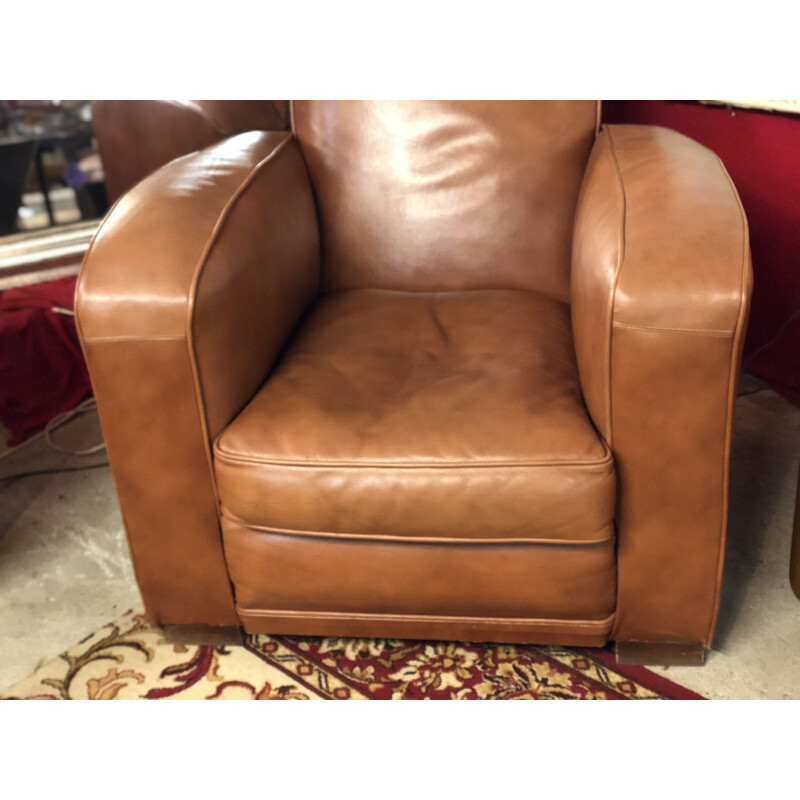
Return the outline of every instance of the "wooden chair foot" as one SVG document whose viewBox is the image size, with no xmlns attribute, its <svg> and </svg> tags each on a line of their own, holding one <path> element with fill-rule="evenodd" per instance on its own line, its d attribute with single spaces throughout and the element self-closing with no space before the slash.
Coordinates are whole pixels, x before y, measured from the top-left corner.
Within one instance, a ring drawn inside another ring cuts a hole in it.
<svg viewBox="0 0 800 800">
<path fill-rule="evenodd" d="M 703 666 L 705 657 L 705 648 L 701 643 L 685 642 L 676 643 L 668 642 L 622 641 L 616 643 L 616 659 L 618 664 L 670 666 Z"/>
<path fill-rule="evenodd" d="M 197 646 L 202 645 L 218 646 L 237 645 L 243 644 L 243 637 L 241 628 L 236 626 L 216 626 L 201 624 L 171 624 L 161 626 L 165 639 L 168 643 Z"/>
</svg>

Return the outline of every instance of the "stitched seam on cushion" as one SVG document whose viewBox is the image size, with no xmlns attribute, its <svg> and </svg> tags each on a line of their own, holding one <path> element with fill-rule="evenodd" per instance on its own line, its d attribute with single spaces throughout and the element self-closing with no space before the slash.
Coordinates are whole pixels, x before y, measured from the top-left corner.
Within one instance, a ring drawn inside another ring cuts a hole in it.
<svg viewBox="0 0 800 800">
<path fill-rule="evenodd" d="M 271 466 L 309 468 L 375 468 L 398 469 L 501 468 L 562 467 L 566 466 L 579 467 L 593 467 L 604 466 L 613 463 L 613 455 L 603 445 L 607 454 L 600 459 L 581 461 L 501 462 L 383 462 L 372 461 L 342 462 L 280 460 L 265 459 L 256 456 L 250 457 L 241 456 L 215 448 L 215 457 L 220 461 L 231 466 L 248 465 L 253 464 Z"/>
<path fill-rule="evenodd" d="M 478 538 L 427 536 L 405 536 L 394 534 L 372 534 L 342 533 L 288 529 L 254 524 L 241 519 L 221 505 L 221 513 L 223 518 L 249 531 L 268 533 L 285 536 L 338 539 L 350 539 L 358 541 L 370 540 L 387 541 L 403 543 L 452 544 L 473 544 L 482 546 L 518 544 L 525 545 L 554 545 L 579 546 L 584 545 L 595 546 L 614 543 L 615 539 L 613 521 L 606 526 L 611 528 L 612 533 L 601 538 L 589 539 L 555 539 L 512 537 L 496 538 Z"/>
<path fill-rule="evenodd" d="M 599 620 L 595 619 L 581 620 L 553 618 L 528 618 L 457 616 L 427 615 L 422 614 L 416 615 L 338 612 L 255 609 L 246 608 L 236 605 L 237 613 L 242 615 L 272 617 L 272 616 L 305 617 L 336 620 L 341 619 L 360 621 L 426 621 L 488 623 L 495 625 L 517 626 L 522 625 L 550 625 L 574 627 L 582 626 L 604 628 L 613 625 L 615 613 Z"/>
<path fill-rule="evenodd" d="M 693 329 L 651 326 L 627 323 L 613 322 L 613 327 L 618 328 L 665 333 L 672 333 L 701 335 L 726 338 L 734 336 L 734 331 L 730 330 L 700 329 Z"/>
</svg>

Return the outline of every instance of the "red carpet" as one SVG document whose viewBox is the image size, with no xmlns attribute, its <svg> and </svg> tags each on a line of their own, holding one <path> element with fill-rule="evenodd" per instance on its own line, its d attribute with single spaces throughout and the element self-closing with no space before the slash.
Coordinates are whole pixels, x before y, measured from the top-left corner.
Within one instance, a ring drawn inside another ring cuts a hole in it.
<svg viewBox="0 0 800 800">
<path fill-rule="evenodd" d="M 698 695 L 641 667 L 617 666 L 609 650 L 597 649 L 363 639 L 308 638 L 258 635 L 247 636 L 242 646 L 188 646 L 166 643 L 160 630 L 148 624 L 142 614 L 130 611 L 8 690 L 4 697 L 18 699 L 311 699 L 346 700 L 417 699 L 513 699 L 540 700 L 607 699 L 703 699 Z"/>
</svg>

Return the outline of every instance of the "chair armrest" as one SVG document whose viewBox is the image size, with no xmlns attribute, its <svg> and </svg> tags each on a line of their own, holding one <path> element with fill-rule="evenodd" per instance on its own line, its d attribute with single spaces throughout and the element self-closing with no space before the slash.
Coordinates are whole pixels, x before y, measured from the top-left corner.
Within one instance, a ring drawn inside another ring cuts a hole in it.
<svg viewBox="0 0 800 800">
<path fill-rule="evenodd" d="M 100 100 L 92 102 L 92 126 L 97 140 L 104 171 L 108 197 L 113 202 L 142 179 L 175 158 L 197 151 L 238 133 L 254 130 L 280 131 L 287 128 L 288 120 L 282 101 L 107 100 Z"/>
<path fill-rule="evenodd" d="M 312 193 L 302 155 L 290 133 L 245 133 L 173 162 L 140 183 L 115 205 L 98 231 L 81 268 L 76 295 L 76 322 L 92 380 L 137 577 L 149 616 L 160 623 L 237 624 L 222 550 L 210 443 L 260 386 L 296 323 L 317 294 L 319 279 L 319 235 Z"/>
<path fill-rule="evenodd" d="M 573 331 L 582 387 L 590 416 L 615 455 L 619 485 L 617 514 L 618 556 L 618 605 L 614 636 L 618 641 L 652 640 L 711 643 L 719 599 L 726 522 L 729 448 L 732 414 L 752 282 L 747 224 L 737 193 L 721 162 L 712 152 L 681 134 L 655 126 L 604 126 L 594 146 L 583 183 L 575 222 L 571 286 Z"/>
</svg>

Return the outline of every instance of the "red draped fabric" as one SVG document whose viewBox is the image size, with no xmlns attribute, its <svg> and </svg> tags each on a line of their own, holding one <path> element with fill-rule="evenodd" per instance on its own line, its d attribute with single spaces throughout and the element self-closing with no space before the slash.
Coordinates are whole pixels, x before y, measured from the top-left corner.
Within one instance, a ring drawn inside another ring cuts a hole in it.
<svg viewBox="0 0 800 800">
<path fill-rule="evenodd" d="M 72 310 L 76 276 L 68 276 L 52 281 L 3 291 L 0 295 L 0 420 L 11 432 L 10 446 L 16 445 L 43 429 L 44 425 L 56 415 L 71 409 L 92 391 L 72 316 L 54 311 L 54 307 Z"/>
</svg>

